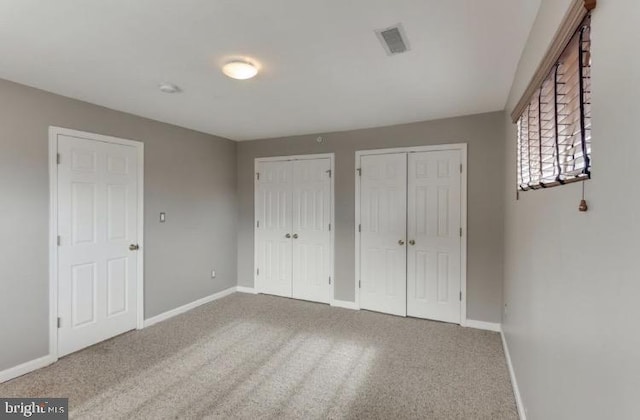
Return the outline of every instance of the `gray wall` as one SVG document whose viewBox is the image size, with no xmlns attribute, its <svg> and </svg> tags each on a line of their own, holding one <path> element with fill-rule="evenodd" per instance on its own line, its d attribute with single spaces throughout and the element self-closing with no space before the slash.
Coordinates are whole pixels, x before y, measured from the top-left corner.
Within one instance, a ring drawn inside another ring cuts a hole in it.
<svg viewBox="0 0 640 420">
<path fill-rule="evenodd" d="M 46 355 L 48 351 L 48 126 L 54 125 L 145 142 L 145 315 L 150 317 L 219 291 L 236 285 L 236 142 L 125 114 L 5 81 L 0 81 L 0 274 L 0 370 Z M 167 223 L 158 224 L 159 211 L 167 211 Z M 212 267 L 216 269 L 217 277 L 214 281 L 210 275 Z"/>
<path fill-rule="evenodd" d="M 504 293 L 506 308 L 503 327 L 523 400 L 530 420 L 545 419 L 637 419 L 640 412 L 640 329 L 637 324 L 640 319 L 640 271 L 637 266 L 640 255 L 640 194 L 636 175 L 640 152 L 637 123 L 640 116 L 640 56 L 636 54 L 640 40 L 640 32 L 636 30 L 640 13 L 640 3 L 636 0 L 599 0 L 592 21 L 592 50 L 593 180 L 586 182 L 586 198 L 590 207 L 587 213 L 578 212 L 582 185 L 576 184 L 522 193 L 519 202 L 515 200 L 516 131 L 510 121 L 506 120 L 505 239 Z M 545 51 L 571 0 L 543 0 L 541 9 L 523 56 L 510 98 L 507 110 L 513 109 Z"/>
<path fill-rule="evenodd" d="M 468 318 L 492 322 L 500 322 L 502 269 L 503 211 L 503 192 L 501 179 L 503 175 L 503 162 L 504 114 L 499 112 L 464 117 L 379 128 L 324 134 L 325 142 L 318 145 L 314 135 L 242 142 L 238 143 L 238 191 L 239 209 L 238 232 L 238 281 L 241 286 L 253 286 L 254 159 L 258 157 L 335 152 L 336 188 L 335 222 L 336 244 L 335 278 L 336 300 L 354 301 L 354 249 L 355 201 L 354 194 L 355 154 L 356 150 L 468 142 L 469 175 L 468 194 Z"/>
</svg>

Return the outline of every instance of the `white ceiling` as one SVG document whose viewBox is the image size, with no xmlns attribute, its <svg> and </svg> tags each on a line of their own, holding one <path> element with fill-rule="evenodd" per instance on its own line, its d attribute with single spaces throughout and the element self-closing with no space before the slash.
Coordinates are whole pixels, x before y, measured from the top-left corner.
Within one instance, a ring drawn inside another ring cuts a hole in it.
<svg viewBox="0 0 640 420">
<path fill-rule="evenodd" d="M 0 0 L 0 77 L 122 111 L 237 140 L 364 128 L 498 110 L 503 110 L 521 53 L 541 0 L 53 0 Z M 400 55 L 388 57 L 373 31 L 402 22 L 412 51 Z M 230 58 L 249 56 L 259 62 L 262 70 L 254 80 L 238 81 L 224 77 L 219 67 Z M 167 80 L 181 87 L 183 93 L 171 95 L 160 93 L 156 85 Z"/>
</svg>

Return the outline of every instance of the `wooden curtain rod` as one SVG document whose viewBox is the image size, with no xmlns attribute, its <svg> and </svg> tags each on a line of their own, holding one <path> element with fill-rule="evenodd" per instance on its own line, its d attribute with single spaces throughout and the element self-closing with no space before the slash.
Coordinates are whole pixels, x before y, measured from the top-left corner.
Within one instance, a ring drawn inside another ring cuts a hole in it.
<svg viewBox="0 0 640 420">
<path fill-rule="evenodd" d="M 516 123 L 526 108 L 535 92 L 538 90 L 553 67 L 556 63 L 578 28 L 588 13 L 596 7 L 597 0 L 574 0 L 571 4 L 558 29 L 549 48 L 542 60 L 523 95 L 511 113 L 512 121 Z"/>
</svg>

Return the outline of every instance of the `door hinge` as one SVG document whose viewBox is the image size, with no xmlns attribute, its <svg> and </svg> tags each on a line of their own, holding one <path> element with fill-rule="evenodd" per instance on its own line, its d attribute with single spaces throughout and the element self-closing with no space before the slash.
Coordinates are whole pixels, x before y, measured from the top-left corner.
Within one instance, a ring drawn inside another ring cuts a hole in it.
<svg viewBox="0 0 640 420">
<path fill-rule="evenodd" d="M 332 170 L 330 169 L 325 172 L 328 173 L 329 178 L 333 177 L 332 176 Z"/>
<path fill-rule="evenodd" d="M 61 317 L 58 317 L 57 320 L 57 328 L 61 328 L 62 324 Z"/>
<path fill-rule="evenodd" d="M 357 168 L 358 174 L 360 177 L 362 174 L 362 170 L 361 168 Z"/>
<path fill-rule="evenodd" d="M 462 293 L 460 290 L 459 295 L 459 300 L 462 301 Z"/>
<path fill-rule="evenodd" d="M 260 227 L 260 223 L 258 219 L 256 226 L 258 229 Z"/>
<path fill-rule="evenodd" d="M 359 280 L 358 287 L 359 288 L 361 288 L 361 280 Z"/>
<path fill-rule="evenodd" d="M 331 276 L 329 276 L 329 284 L 331 284 Z"/>
<path fill-rule="evenodd" d="M 331 231 L 331 223 L 329 223 L 328 228 L 329 231 Z"/>
<path fill-rule="evenodd" d="M 59 165 L 61 162 L 61 157 L 60 153 L 57 153 L 56 158 L 56 163 Z"/>
<path fill-rule="evenodd" d="M 259 277 L 259 268 L 257 268 L 257 274 Z"/>
<path fill-rule="evenodd" d="M 61 244 L 61 237 L 59 234 L 57 237 L 57 245 L 60 246 Z"/>
<path fill-rule="evenodd" d="M 359 224 L 358 227 L 358 232 L 361 232 L 361 224 Z"/>
<path fill-rule="evenodd" d="M 463 230 L 461 227 L 459 230 L 459 236 L 462 237 L 463 235 Z"/>
<path fill-rule="evenodd" d="M 460 173 L 463 173 L 463 166 L 464 165 L 460 164 Z"/>
<path fill-rule="evenodd" d="M 258 172 L 257 171 L 256 176 L 257 178 L 255 179 L 259 180 L 260 178 L 260 173 Z"/>
</svg>

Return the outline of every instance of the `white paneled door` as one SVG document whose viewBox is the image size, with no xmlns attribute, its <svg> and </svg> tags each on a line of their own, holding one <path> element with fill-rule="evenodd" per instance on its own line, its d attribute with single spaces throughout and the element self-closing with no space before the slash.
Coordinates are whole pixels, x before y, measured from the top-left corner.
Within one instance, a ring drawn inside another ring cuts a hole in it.
<svg viewBox="0 0 640 420">
<path fill-rule="evenodd" d="M 359 198 L 359 253 L 360 268 L 359 291 L 361 308 L 398 315 L 424 318 L 456 323 L 461 323 L 462 224 L 461 150 L 435 150 L 431 151 L 383 153 L 379 152 L 360 155 Z"/>
<path fill-rule="evenodd" d="M 362 156 L 360 164 L 361 174 L 360 194 L 361 224 L 360 228 L 361 254 L 360 308 L 404 316 L 406 315 L 406 196 L 407 192 L 406 169 L 406 153 Z"/>
<path fill-rule="evenodd" d="M 326 303 L 330 302 L 330 291 L 329 284 L 331 251 L 330 234 L 331 206 L 330 159 L 315 159 L 313 160 L 297 160 L 292 162 L 294 175 L 292 239 L 293 249 L 293 277 L 292 281 L 294 298 Z"/>
<path fill-rule="evenodd" d="M 58 341 L 58 356 L 62 356 L 135 328 L 137 320 L 137 241 L 138 171 L 137 151 L 135 147 L 67 136 L 57 135 L 59 159 L 57 179 L 58 201 L 58 310 L 59 318 Z"/>
<path fill-rule="evenodd" d="M 331 301 L 331 286 L 330 282 L 332 258 L 331 227 L 332 192 L 331 175 L 331 160 L 327 158 L 305 158 L 297 159 L 258 161 L 256 165 L 256 287 L 259 292 L 281 296 L 326 303 Z"/>
<path fill-rule="evenodd" d="M 293 179 L 292 165 L 287 161 L 275 161 L 271 162 L 262 162 L 258 169 L 259 176 L 256 197 L 256 203 L 257 235 L 256 239 L 258 289 L 264 293 L 287 297 L 292 297 L 292 199 Z"/>
<path fill-rule="evenodd" d="M 460 323 L 461 259 L 461 193 L 460 152 L 456 150 L 412 153 L 408 154 L 408 210 L 407 231 L 408 235 L 407 270 L 407 315 L 417 317 L 456 323 Z"/>
</svg>

